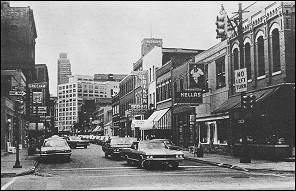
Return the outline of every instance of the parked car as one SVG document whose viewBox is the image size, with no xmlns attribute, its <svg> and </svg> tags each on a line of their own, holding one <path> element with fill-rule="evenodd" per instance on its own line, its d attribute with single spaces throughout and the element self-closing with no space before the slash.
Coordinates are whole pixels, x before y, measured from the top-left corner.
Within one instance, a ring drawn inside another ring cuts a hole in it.
<svg viewBox="0 0 296 191">
<path fill-rule="evenodd" d="M 181 151 L 172 150 L 167 148 L 163 142 L 157 141 L 146 140 L 144 141 L 136 141 L 132 143 L 131 148 L 122 150 L 122 154 L 124 154 L 128 164 L 137 164 L 137 166 L 144 168 L 148 168 L 152 166 L 153 165 L 165 165 L 175 169 L 179 166 L 180 162 L 184 160 L 184 153 Z"/>
<path fill-rule="evenodd" d="M 109 141 L 108 141 L 102 146 L 102 150 L 105 152 L 105 156 L 107 159 L 110 154 L 112 158 L 121 158 L 120 151 L 125 148 L 130 148 L 134 140 L 135 142 L 136 138 L 128 137 L 113 137 L 109 139 L 111 140 Z"/>
<path fill-rule="evenodd" d="M 153 139 L 150 141 L 158 141 L 163 142 L 168 149 L 175 150 L 182 150 L 181 147 L 178 146 L 173 144 L 171 140 L 167 139 Z"/>
<path fill-rule="evenodd" d="M 60 157 L 61 157 L 67 160 L 68 162 L 70 159 L 71 153 L 71 149 L 68 144 L 67 141 L 59 137 L 50 137 L 52 138 L 45 139 L 43 145 L 41 146 L 40 155 L 41 159 L 50 158 L 55 157 L 53 158 Z"/>
<path fill-rule="evenodd" d="M 67 137 L 67 142 L 70 147 L 71 148 L 82 147 L 87 148 L 88 144 L 89 146 L 89 141 L 87 140 L 83 140 L 79 137 L 75 136 L 71 136 Z"/>
</svg>

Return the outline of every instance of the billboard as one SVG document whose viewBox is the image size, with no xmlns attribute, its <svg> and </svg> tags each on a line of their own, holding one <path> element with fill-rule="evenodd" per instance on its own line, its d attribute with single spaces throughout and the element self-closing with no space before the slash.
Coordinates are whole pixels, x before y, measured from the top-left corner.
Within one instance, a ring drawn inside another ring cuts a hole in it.
<svg viewBox="0 0 296 191">
<path fill-rule="evenodd" d="M 189 80 L 189 89 L 199 89 L 201 90 L 205 88 L 205 80 L 204 65 L 202 64 L 193 63 L 189 63 L 188 74 Z"/>
<path fill-rule="evenodd" d="M 41 104 L 42 102 L 42 92 L 33 92 L 33 103 L 35 104 L 38 103 L 36 104 Z"/>
</svg>

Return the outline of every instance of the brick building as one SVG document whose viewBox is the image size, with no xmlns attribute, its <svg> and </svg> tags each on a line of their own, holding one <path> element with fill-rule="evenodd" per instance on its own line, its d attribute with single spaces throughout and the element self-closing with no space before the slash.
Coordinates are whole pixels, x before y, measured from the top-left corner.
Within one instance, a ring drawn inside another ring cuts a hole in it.
<svg viewBox="0 0 296 191">
<path fill-rule="evenodd" d="M 229 68 L 229 75 L 228 80 L 230 91 L 228 100 L 211 113 L 228 113 L 230 117 L 231 137 L 229 141 L 234 155 L 240 155 L 240 151 L 242 134 L 242 128 L 238 121 L 242 116 L 240 112 L 240 94 L 235 92 L 234 86 L 234 70 L 240 69 L 246 67 L 248 76 L 247 95 L 256 95 L 256 103 L 252 113 L 245 116 L 245 124 L 249 142 L 251 155 L 252 157 L 269 158 L 274 159 L 276 158 L 287 157 L 295 153 L 295 54 L 295 2 L 258 2 L 247 8 L 249 12 L 243 14 L 244 47 L 243 48 L 244 62 L 240 64 L 240 54 L 238 46 L 238 38 L 232 34 L 228 40 L 229 52 L 228 56 Z"/>
</svg>

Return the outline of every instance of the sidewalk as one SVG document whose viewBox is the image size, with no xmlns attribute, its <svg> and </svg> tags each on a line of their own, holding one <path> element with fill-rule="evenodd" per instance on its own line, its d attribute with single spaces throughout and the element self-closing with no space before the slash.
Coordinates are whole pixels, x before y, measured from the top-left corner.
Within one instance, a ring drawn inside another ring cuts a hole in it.
<svg viewBox="0 0 296 191">
<path fill-rule="evenodd" d="M 16 154 L 13 154 L 5 152 L 1 150 L 1 178 L 6 177 L 11 177 L 24 175 L 34 173 L 36 168 L 38 164 L 37 159 L 37 155 L 33 156 L 28 156 L 27 153 L 27 149 L 23 148 L 23 149 L 19 151 L 19 156 L 20 166 L 21 164 L 22 168 L 13 168 L 13 167 L 15 164 L 16 158 Z"/>
<path fill-rule="evenodd" d="M 184 155 L 185 159 L 189 160 L 193 160 L 199 162 L 212 165 L 224 167 L 228 168 L 232 168 L 237 170 L 250 171 L 271 171 L 278 172 L 295 173 L 295 158 L 290 161 L 292 162 L 276 162 L 264 160 L 259 160 L 251 159 L 251 163 L 240 163 L 240 158 L 239 158 L 232 156 L 213 154 L 209 154 L 205 153 L 203 157 L 194 157 L 194 155 L 188 151 L 183 150 Z"/>
</svg>

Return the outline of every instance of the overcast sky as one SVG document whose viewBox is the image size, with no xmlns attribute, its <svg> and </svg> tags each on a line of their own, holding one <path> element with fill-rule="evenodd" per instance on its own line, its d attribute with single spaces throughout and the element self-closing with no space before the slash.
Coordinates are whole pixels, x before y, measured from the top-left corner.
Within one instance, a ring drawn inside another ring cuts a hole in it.
<svg viewBox="0 0 296 191">
<path fill-rule="evenodd" d="M 140 58 L 141 44 L 141 39 L 151 37 L 163 39 L 163 47 L 180 48 L 207 49 L 219 42 L 216 38 L 215 25 L 216 17 L 219 12 L 222 3 L 230 17 L 238 8 L 238 1 L 171 1 L 165 1 L 161 2 L 157 1 L 122 1 L 118 2 L 114 1 L 109 1 L 105 2 L 101 1 L 51 1 L 11 1 L 11 7 L 25 7 L 30 6 L 33 10 L 37 32 L 36 47 L 36 64 L 46 64 L 49 71 L 50 94 L 56 95 L 57 75 L 57 60 L 60 52 L 67 52 L 72 66 L 72 74 L 92 75 L 98 73 L 128 74 L 132 69 L 132 64 Z M 242 1 L 243 9 L 255 1 Z"/>
</svg>

